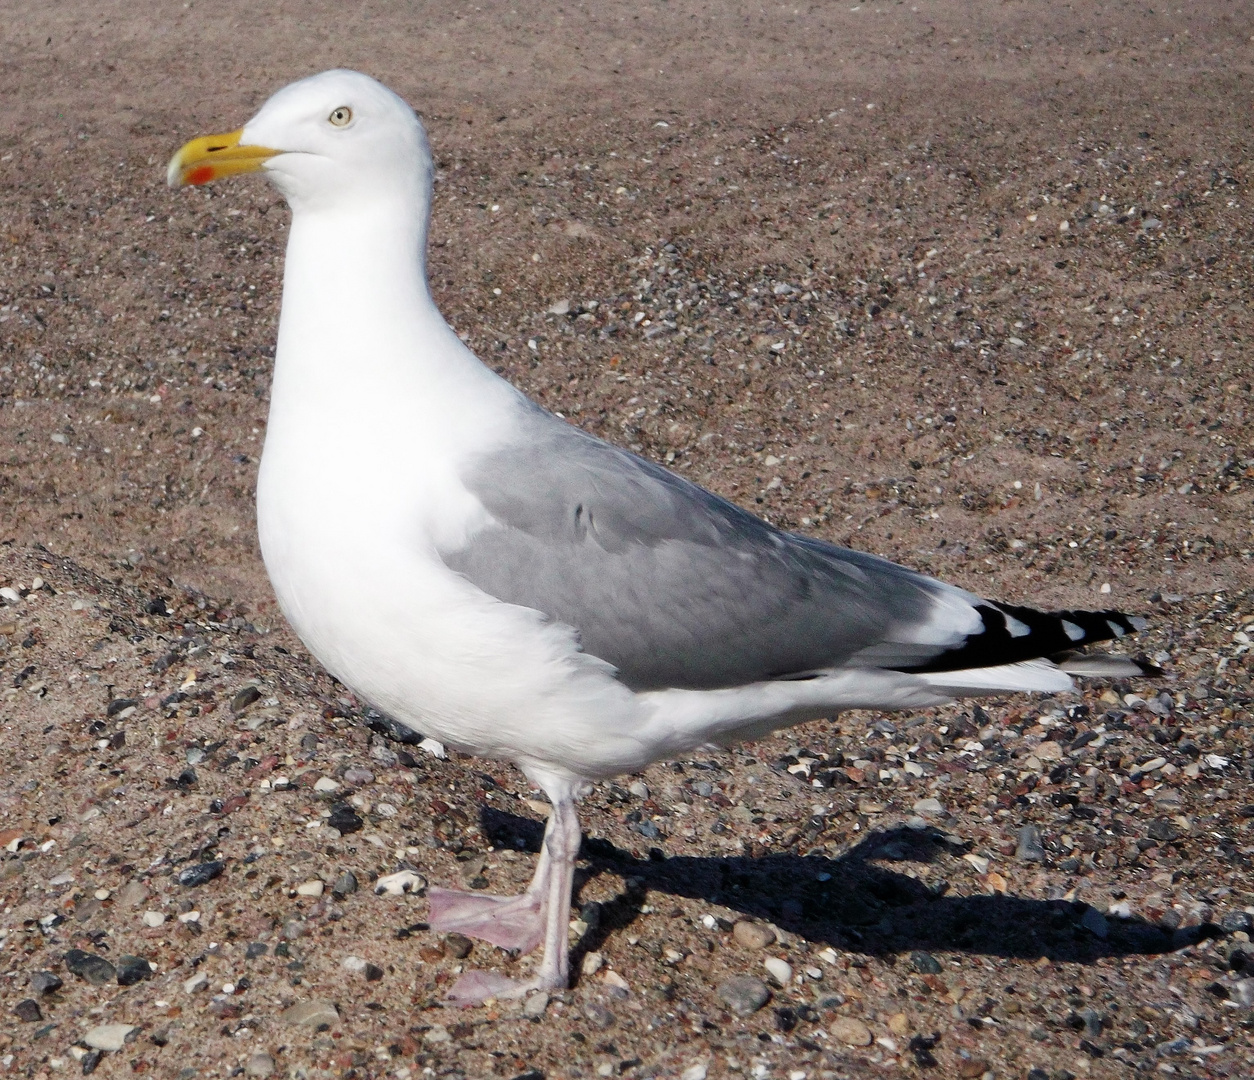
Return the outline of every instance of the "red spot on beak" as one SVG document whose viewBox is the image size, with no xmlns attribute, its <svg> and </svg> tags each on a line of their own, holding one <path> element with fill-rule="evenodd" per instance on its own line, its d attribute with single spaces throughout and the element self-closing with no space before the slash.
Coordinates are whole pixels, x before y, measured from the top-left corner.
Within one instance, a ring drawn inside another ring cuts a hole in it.
<svg viewBox="0 0 1254 1080">
<path fill-rule="evenodd" d="M 213 179 L 215 174 L 213 168 L 207 165 L 203 165 L 193 169 L 187 175 L 184 182 L 190 185 L 201 185 L 206 183 Z"/>
</svg>

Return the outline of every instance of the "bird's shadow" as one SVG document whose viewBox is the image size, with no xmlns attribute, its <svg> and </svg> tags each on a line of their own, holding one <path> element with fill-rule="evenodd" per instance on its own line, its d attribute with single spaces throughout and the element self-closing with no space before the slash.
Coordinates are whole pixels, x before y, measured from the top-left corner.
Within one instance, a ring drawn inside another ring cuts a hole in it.
<svg viewBox="0 0 1254 1080">
<path fill-rule="evenodd" d="M 1173 932 L 1139 918 L 1106 918 L 1079 901 L 1034 899 L 1003 893 L 957 896 L 945 882 L 935 887 L 882 864 L 934 863 L 942 854 L 958 854 L 953 838 L 935 829 L 896 828 L 869 831 L 857 844 L 838 857 L 782 853 L 757 856 L 667 856 L 655 849 L 644 859 L 600 839 L 585 838 L 580 854 L 586 865 L 576 877 L 576 894 L 583 883 L 607 870 L 625 878 L 629 887 L 599 908 L 599 922 L 582 941 L 582 949 L 595 950 L 610 932 L 630 926 L 640 915 L 645 893 L 664 894 L 706 901 L 770 923 L 813 944 L 829 944 L 845 951 L 893 960 L 897 955 L 938 950 L 1013 958 L 1092 963 L 1103 957 L 1162 953 L 1199 940 L 1211 931 L 1206 925 Z M 492 808 L 482 809 L 481 832 L 497 845 L 538 851 L 544 833 L 542 824 Z"/>
</svg>

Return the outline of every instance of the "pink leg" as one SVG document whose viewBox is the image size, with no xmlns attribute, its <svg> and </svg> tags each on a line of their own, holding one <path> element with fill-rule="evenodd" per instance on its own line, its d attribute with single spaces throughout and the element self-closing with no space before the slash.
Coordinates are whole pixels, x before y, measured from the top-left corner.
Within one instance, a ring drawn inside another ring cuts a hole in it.
<svg viewBox="0 0 1254 1080">
<path fill-rule="evenodd" d="M 545 903 L 548 893 L 551 860 L 546 843 L 542 849 L 534 876 L 527 890 L 521 895 L 506 897 L 434 887 L 428 890 L 430 926 L 443 932 L 458 932 L 507 949 L 517 949 L 524 954 L 533 951 L 545 937 Z"/>
<path fill-rule="evenodd" d="M 521 983 L 495 973 L 470 971 L 461 976 L 450 992 L 449 999 L 452 1003 L 467 1005 L 477 1004 L 489 997 L 506 998 L 522 996 L 532 989 L 559 989 L 568 986 L 569 971 L 568 940 L 571 895 L 575 861 L 579 849 L 581 833 L 574 801 L 567 800 L 555 802 L 546 833 L 541 865 L 532 884 L 533 888 L 540 884 L 542 870 L 545 895 L 540 901 L 539 913 L 542 924 L 544 951 L 540 966 L 533 978 Z"/>
</svg>

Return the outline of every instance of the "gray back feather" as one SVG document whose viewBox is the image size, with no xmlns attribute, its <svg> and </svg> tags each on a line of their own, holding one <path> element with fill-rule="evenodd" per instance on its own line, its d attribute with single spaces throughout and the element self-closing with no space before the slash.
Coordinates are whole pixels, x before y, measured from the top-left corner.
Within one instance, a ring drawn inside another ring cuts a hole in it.
<svg viewBox="0 0 1254 1080">
<path fill-rule="evenodd" d="M 867 648 L 902 658 L 937 654 L 941 648 L 892 645 L 893 628 L 927 620 L 939 583 L 879 558 L 786 533 L 657 465 L 601 441 L 532 406 L 524 410 L 517 442 L 476 460 L 461 478 L 497 520 L 458 550 L 440 553 L 448 566 L 494 597 L 542 612 L 577 629 L 583 650 L 616 666 L 622 682 L 637 690 L 669 688 L 712 689 L 777 678 L 797 678 L 836 665 Z"/>
</svg>

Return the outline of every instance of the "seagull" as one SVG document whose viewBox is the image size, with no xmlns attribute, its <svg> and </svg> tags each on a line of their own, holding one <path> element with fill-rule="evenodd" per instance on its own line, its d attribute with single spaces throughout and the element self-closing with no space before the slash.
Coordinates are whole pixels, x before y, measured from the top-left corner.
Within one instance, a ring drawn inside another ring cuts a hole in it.
<svg viewBox="0 0 1254 1080">
<path fill-rule="evenodd" d="M 424 127 L 404 99 L 363 73 L 332 69 L 275 92 L 243 129 L 188 141 L 169 162 L 168 183 L 178 188 L 260 170 L 275 184 L 291 209 L 270 411 L 257 485 L 258 536 L 264 562 L 282 611 L 311 653 L 343 684 L 403 725 L 465 753 L 513 762 L 552 804 L 533 880 L 522 895 L 506 897 L 431 888 L 430 925 L 542 957 L 526 981 L 476 969 L 461 975 L 449 998 L 464 1005 L 568 986 L 570 897 L 581 834 L 576 805 L 592 784 L 704 746 L 724 746 L 848 709 L 915 710 L 989 692 L 1073 690 L 1072 675 L 1153 675 L 1150 664 L 1079 649 L 1144 628 L 1144 620 L 1112 610 L 1046 612 L 989 600 L 878 557 L 782 530 L 652 462 L 600 440 L 536 405 L 479 361 L 440 314 L 429 288 L 425 254 L 435 170 Z"/>
</svg>

